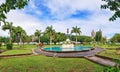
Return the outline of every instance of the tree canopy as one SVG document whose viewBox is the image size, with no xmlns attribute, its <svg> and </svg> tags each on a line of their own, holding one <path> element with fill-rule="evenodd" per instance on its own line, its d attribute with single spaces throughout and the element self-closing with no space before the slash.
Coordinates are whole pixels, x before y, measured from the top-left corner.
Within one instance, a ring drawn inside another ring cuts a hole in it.
<svg viewBox="0 0 120 72">
<path fill-rule="evenodd" d="M 52 24 L 51 26 L 47 26 L 47 27 L 45 31 L 45 35 L 50 38 L 50 43 L 51 45 L 52 41 L 54 38 L 56 31 L 54 30 Z"/>
<path fill-rule="evenodd" d="M 75 26 L 77 27 L 72 27 L 71 34 L 74 33 L 76 34 L 76 43 L 77 41 L 77 34 L 79 34 L 80 36 L 81 31 L 79 27 Z"/>
<path fill-rule="evenodd" d="M 42 31 L 37 29 L 34 34 L 34 35 L 38 37 L 37 38 L 39 41 L 40 44 L 40 37 L 42 33 L 40 32 Z"/>
<path fill-rule="evenodd" d="M 14 23 L 11 22 L 7 22 L 2 26 L 2 30 L 5 30 L 3 31 L 8 30 L 9 30 L 10 38 L 10 43 L 12 43 L 12 32 L 13 28 L 12 24 Z"/>
<path fill-rule="evenodd" d="M 113 43 L 117 42 L 120 43 L 120 34 L 117 34 L 117 33 L 109 40 Z"/>
<path fill-rule="evenodd" d="M 118 18 L 120 18 L 120 0 L 101 0 L 106 2 L 106 4 L 101 5 L 101 8 L 104 9 L 108 9 L 114 12 L 113 16 L 108 19 L 111 21 L 113 21 L 117 19 Z"/>
<path fill-rule="evenodd" d="M 102 31 L 100 29 L 98 32 L 97 30 L 95 37 L 95 41 L 100 42 L 102 41 Z"/>
<path fill-rule="evenodd" d="M 10 10 L 21 9 L 25 7 L 25 5 L 27 5 L 29 0 L 6 0 L 4 4 L 3 2 L 0 6 L 0 21 L 1 21 L 5 23 L 5 19 L 7 18 L 6 15 L 9 11 L 10 13 Z"/>
</svg>

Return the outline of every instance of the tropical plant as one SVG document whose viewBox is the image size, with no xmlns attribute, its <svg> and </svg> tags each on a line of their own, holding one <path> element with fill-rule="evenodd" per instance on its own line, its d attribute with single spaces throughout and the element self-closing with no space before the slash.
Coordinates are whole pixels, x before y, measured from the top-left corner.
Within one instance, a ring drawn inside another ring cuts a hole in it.
<svg viewBox="0 0 120 72">
<path fill-rule="evenodd" d="M 82 43 L 87 42 L 85 43 L 89 43 L 93 41 L 93 39 L 91 37 L 82 35 L 83 36 L 77 36 L 77 40 Z M 72 38 L 70 39 L 74 41 L 76 38 L 76 36 L 72 35 L 71 37 Z"/>
<path fill-rule="evenodd" d="M 41 30 L 35 30 L 37 31 L 34 33 L 35 37 L 36 35 L 39 41 L 40 44 L 40 42 Z"/>
<path fill-rule="evenodd" d="M 53 40 L 56 32 L 55 31 L 52 26 L 53 25 L 49 26 L 48 26 L 45 31 L 45 35 L 50 38 L 50 44 L 52 44 L 52 40 Z"/>
<path fill-rule="evenodd" d="M 113 21 L 117 19 L 118 18 L 120 18 L 120 0 L 101 0 L 103 1 L 107 2 L 106 3 L 102 5 L 101 6 L 102 9 L 109 9 L 114 12 L 113 16 L 108 19 L 111 21 Z"/>
<path fill-rule="evenodd" d="M 27 35 L 26 37 L 25 35 L 25 41 L 23 39 L 23 42 L 26 42 L 28 43 L 32 41 L 32 37 Z"/>
<path fill-rule="evenodd" d="M 9 43 L 8 44 L 7 42 L 6 47 L 8 50 L 12 50 L 13 46 L 13 44 Z"/>
<path fill-rule="evenodd" d="M 22 46 L 22 42 L 23 38 L 27 35 L 26 34 L 25 30 L 21 29 L 23 28 L 19 26 L 15 27 L 14 28 L 14 32 L 16 36 L 19 40 L 20 47 Z"/>
<path fill-rule="evenodd" d="M 49 42 L 49 38 L 44 35 L 43 34 L 40 38 L 42 43 L 48 43 Z"/>
<path fill-rule="evenodd" d="M 72 27 L 71 34 L 74 33 L 76 34 L 76 43 L 77 41 L 77 34 L 81 35 L 80 34 L 81 32 L 80 27 L 79 29 L 76 25 L 76 27 Z"/>
<path fill-rule="evenodd" d="M 116 67 L 109 67 L 111 66 L 107 67 L 102 71 L 105 72 L 120 72 L 120 69 Z"/>
<path fill-rule="evenodd" d="M 4 30 L 9 30 L 10 38 L 10 43 L 12 43 L 12 31 L 13 27 L 12 24 L 14 23 L 10 22 L 6 22 L 2 27 L 2 30 L 6 31 Z"/>
<path fill-rule="evenodd" d="M 0 41 L 1 42 L 5 43 L 9 42 L 9 37 L 2 37 Z"/>
<path fill-rule="evenodd" d="M 52 41 L 56 44 L 58 42 L 65 41 L 67 37 L 65 33 L 57 32 L 55 35 L 55 39 Z"/>
</svg>

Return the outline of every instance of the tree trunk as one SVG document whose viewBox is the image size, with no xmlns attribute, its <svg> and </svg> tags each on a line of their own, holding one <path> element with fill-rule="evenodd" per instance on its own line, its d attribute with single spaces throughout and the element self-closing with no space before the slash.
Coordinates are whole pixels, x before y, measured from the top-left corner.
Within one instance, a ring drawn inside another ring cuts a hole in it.
<svg viewBox="0 0 120 72">
<path fill-rule="evenodd" d="M 11 29 L 9 30 L 10 36 L 10 45 L 12 42 L 12 34 Z"/>
<path fill-rule="evenodd" d="M 22 40 L 20 36 L 20 47 L 22 47 Z"/>
<path fill-rule="evenodd" d="M 20 40 L 20 47 L 22 47 L 22 39 L 21 34 L 19 34 Z"/>
<path fill-rule="evenodd" d="M 50 35 L 50 46 L 52 43 L 52 37 Z"/>
<path fill-rule="evenodd" d="M 39 45 L 40 43 L 40 36 L 38 36 L 39 40 Z"/>
<path fill-rule="evenodd" d="M 76 44 L 77 42 L 77 35 L 76 37 Z"/>
<path fill-rule="evenodd" d="M 76 34 L 76 44 L 77 42 L 77 32 Z"/>
</svg>

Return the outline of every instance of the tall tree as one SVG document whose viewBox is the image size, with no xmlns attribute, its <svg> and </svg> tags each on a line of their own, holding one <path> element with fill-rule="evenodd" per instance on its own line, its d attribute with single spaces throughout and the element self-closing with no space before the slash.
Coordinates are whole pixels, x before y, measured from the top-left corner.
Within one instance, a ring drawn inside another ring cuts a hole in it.
<svg viewBox="0 0 120 72">
<path fill-rule="evenodd" d="M 40 44 L 40 42 L 41 30 L 35 30 L 37 31 L 34 33 L 35 37 L 36 35 L 39 41 Z"/>
<path fill-rule="evenodd" d="M 120 34 L 117 34 L 117 33 L 109 40 L 113 43 L 120 43 Z"/>
<path fill-rule="evenodd" d="M 10 10 L 21 9 L 25 7 L 25 5 L 27 5 L 29 0 L 6 0 L 4 4 L 3 2 L 0 6 L 0 23 L 2 20 L 5 24 L 5 19 L 7 18 L 6 15 L 9 11 L 10 13 Z"/>
<path fill-rule="evenodd" d="M 67 37 L 65 33 L 57 32 L 55 35 L 55 39 L 52 41 L 56 44 L 58 42 L 65 41 Z"/>
<path fill-rule="evenodd" d="M 6 31 L 4 30 L 9 30 L 10 38 L 10 43 L 12 43 L 12 31 L 13 27 L 12 24 L 14 23 L 10 22 L 6 22 L 2 27 L 2 30 Z"/>
<path fill-rule="evenodd" d="M 46 35 L 42 35 L 40 38 L 42 43 L 47 43 L 48 45 L 49 39 Z"/>
<path fill-rule="evenodd" d="M 98 32 L 97 30 L 95 37 L 95 41 L 100 42 L 102 41 L 102 31 L 100 29 Z"/>
<path fill-rule="evenodd" d="M 16 35 L 16 36 L 19 40 L 20 48 L 22 45 L 22 41 L 24 36 L 27 36 L 25 31 L 22 27 L 18 26 L 16 28 L 15 26 L 14 32 Z"/>
<path fill-rule="evenodd" d="M 52 44 L 52 41 L 56 32 L 55 31 L 52 26 L 53 25 L 49 26 L 48 26 L 45 31 L 45 35 L 49 37 L 50 39 L 50 44 Z"/>
<path fill-rule="evenodd" d="M 108 9 L 114 12 L 113 16 L 108 19 L 111 21 L 113 21 L 117 19 L 115 18 L 120 18 L 120 0 L 101 0 L 103 1 L 107 2 L 106 3 L 102 5 L 101 6 L 102 9 Z"/>
<path fill-rule="evenodd" d="M 79 29 L 76 25 L 76 27 L 72 27 L 71 34 L 74 33 L 76 34 L 76 43 L 77 41 L 77 36 L 79 33 L 79 36 L 81 32 L 80 27 Z"/>
</svg>

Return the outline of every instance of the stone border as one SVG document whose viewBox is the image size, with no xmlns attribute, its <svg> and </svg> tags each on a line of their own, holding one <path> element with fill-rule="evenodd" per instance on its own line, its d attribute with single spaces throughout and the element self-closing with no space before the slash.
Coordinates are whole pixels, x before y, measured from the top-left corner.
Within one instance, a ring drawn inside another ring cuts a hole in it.
<svg viewBox="0 0 120 72">
<path fill-rule="evenodd" d="M 18 54 L 6 55 L 0 55 L 0 58 L 6 58 L 15 57 L 28 56 L 33 55 L 33 53 L 28 53 L 24 54 Z"/>
<path fill-rule="evenodd" d="M 33 53 L 35 54 L 48 56 L 53 57 L 60 57 L 71 58 L 71 57 L 75 58 L 76 57 L 77 58 L 87 56 L 93 56 L 100 52 L 104 50 L 103 48 L 96 48 L 93 50 L 82 52 L 77 52 L 65 53 L 61 53 L 51 52 L 47 52 L 42 50 L 38 48 L 37 48 L 35 49 L 34 49 Z"/>
<path fill-rule="evenodd" d="M 48 51 L 43 49 L 45 48 L 41 48 L 42 51 L 54 53 L 73 53 L 80 52 L 84 52 L 96 49 L 94 47 L 90 47 L 92 48 L 88 50 L 76 51 Z"/>
</svg>

